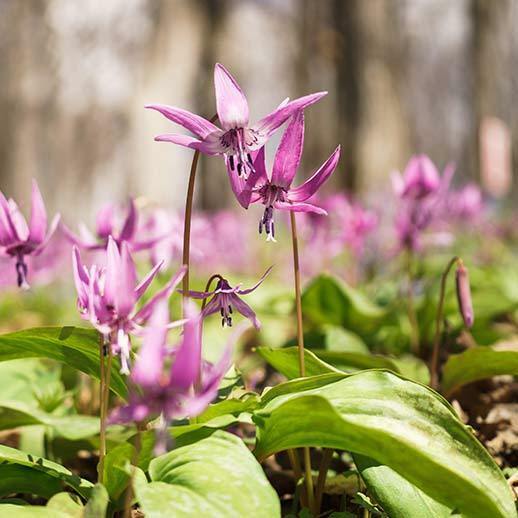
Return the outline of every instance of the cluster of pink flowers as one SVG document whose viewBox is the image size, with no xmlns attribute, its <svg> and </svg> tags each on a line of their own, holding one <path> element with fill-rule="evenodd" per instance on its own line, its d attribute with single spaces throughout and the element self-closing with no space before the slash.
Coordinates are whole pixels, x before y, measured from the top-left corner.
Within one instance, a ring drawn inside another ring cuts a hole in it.
<svg viewBox="0 0 518 518">
<path fill-rule="evenodd" d="M 120 357 L 121 369 L 139 389 L 132 393 L 129 404 L 113 412 L 112 421 L 141 421 L 161 415 L 164 419 L 158 448 L 164 448 L 166 426 L 171 419 L 197 416 L 215 398 L 220 381 L 229 366 L 232 350 L 230 345 L 216 366 L 202 361 L 202 322 L 212 314 L 219 312 L 223 326 L 231 326 L 233 311 L 238 311 L 259 329 L 260 323 L 254 311 L 242 298 L 259 287 L 270 272 L 271 266 L 253 287 L 231 286 L 228 279 L 213 270 L 218 266 L 244 271 L 255 253 L 247 244 L 245 219 L 233 211 L 224 211 L 210 217 L 195 215 L 192 221 L 192 260 L 211 273 L 206 291 L 190 291 L 181 295 L 205 301 L 201 313 L 193 303 L 184 303 L 184 320 L 170 321 L 169 302 L 187 270 L 183 265 L 158 292 L 141 305 L 141 300 L 160 270 L 180 262 L 183 248 L 183 219 L 179 214 L 158 208 L 141 220 L 134 200 L 130 200 L 124 215 L 112 205 L 104 207 L 98 213 L 94 234 L 81 225 L 78 235 L 62 223 L 62 234 L 73 244 L 72 261 L 78 308 L 81 316 L 99 331 L 109 351 Z M 167 134 L 156 137 L 157 141 L 172 142 L 211 155 L 223 155 L 232 189 L 240 206 L 246 209 L 257 203 L 265 206 L 257 228 L 271 242 L 279 236 L 275 211 L 301 213 L 301 232 L 313 251 L 306 255 L 315 262 L 308 269 L 320 268 L 347 248 L 356 262 L 363 255 L 367 238 L 378 226 L 379 216 L 343 195 L 318 196 L 319 189 L 338 167 L 341 146 L 336 147 L 327 160 L 304 182 L 296 188 L 292 185 L 300 164 L 304 143 L 304 109 L 320 100 L 327 92 L 314 93 L 293 101 L 286 101 L 257 123 L 250 125 L 247 100 L 236 81 L 223 66 L 216 64 L 214 75 L 218 118 L 221 128 L 201 117 L 179 108 L 156 104 L 148 106 L 191 132 L 194 136 Z M 403 175 L 393 174 L 393 185 L 398 201 L 395 227 L 401 249 L 417 250 L 421 249 L 423 232 L 447 214 L 460 220 L 478 217 L 483 207 L 480 191 L 472 184 L 457 192 L 448 190 L 454 169 L 448 166 L 441 177 L 428 156 L 420 155 L 411 159 Z M 58 224 L 58 215 L 47 229 L 47 216 L 38 185 L 33 182 L 31 216 L 28 225 L 14 200 L 7 200 L 0 192 L 0 250 L 14 265 L 18 287 L 28 288 L 29 258 L 37 257 L 45 248 Z M 265 165 L 265 146 L 272 133 L 287 122 L 270 171 Z M 148 252 L 153 268 L 139 283 L 133 253 Z M 183 334 L 177 347 L 170 347 L 167 342 L 167 330 L 183 325 Z M 132 336 L 142 337 L 142 345 L 134 365 L 129 361 Z M 94 251 L 94 263 L 87 266 L 83 261 L 87 251 Z"/>
</svg>

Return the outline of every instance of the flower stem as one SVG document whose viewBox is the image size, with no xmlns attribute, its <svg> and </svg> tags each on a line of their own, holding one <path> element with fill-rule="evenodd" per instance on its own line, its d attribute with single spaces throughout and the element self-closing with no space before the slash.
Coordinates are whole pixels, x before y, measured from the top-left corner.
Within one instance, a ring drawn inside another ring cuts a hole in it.
<svg viewBox="0 0 518 518">
<path fill-rule="evenodd" d="M 432 388 L 437 389 L 439 385 L 438 378 L 438 372 L 439 354 L 441 330 L 441 324 L 443 320 L 444 304 L 446 285 L 447 277 L 453 265 L 459 261 L 459 257 L 455 256 L 450 260 L 442 274 L 441 279 L 439 302 L 436 315 L 434 343 L 430 366 L 431 384 Z"/>
<path fill-rule="evenodd" d="M 208 280 L 205 287 L 205 292 L 209 292 L 212 282 L 217 279 L 221 280 L 223 278 L 218 274 L 213 274 Z M 201 311 L 203 311 L 207 303 L 208 298 L 204 298 L 202 302 Z"/>
<path fill-rule="evenodd" d="M 137 467 L 139 459 L 142 446 L 142 434 L 143 422 L 138 422 L 140 423 L 135 423 L 137 431 L 135 438 L 134 447 L 135 449 L 132 460 L 132 466 L 130 479 L 128 485 L 126 492 L 124 506 L 124 518 L 130 518 L 131 514 L 132 500 L 134 495 L 133 486 Z"/>
<path fill-rule="evenodd" d="M 330 466 L 333 455 L 333 449 L 324 448 L 322 453 L 322 457 L 319 469 L 319 473 L 317 481 L 316 493 L 315 500 L 315 509 L 319 514 L 322 502 L 322 498 L 326 480 L 328 470 Z"/>
<path fill-rule="evenodd" d="M 295 286 L 296 311 L 297 319 L 297 338 L 299 357 L 299 373 L 301 377 L 305 377 L 304 346 L 303 325 L 302 314 L 301 293 L 300 270 L 298 247 L 298 239 L 295 215 L 293 211 L 290 211 L 290 217 L 292 237 L 293 259 L 294 268 Z M 310 511 L 314 512 L 314 501 L 313 482 L 311 468 L 310 449 L 306 446 L 303 451 L 305 474 L 305 478 L 307 501 Z"/>
<path fill-rule="evenodd" d="M 182 281 L 182 287 L 184 302 L 189 296 L 189 277 L 190 273 L 189 269 L 190 263 L 190 241 L 191 225 L 196 175 L 200 155 L 200 151 L 196 150 L 194 154 L 191 166 L 186 199 L 184 218 L 183 250 L 182 255 L 182 262 L 187 268 L 187 269 Z M 215 115 L 211 118 L 211 122 L 215 122 L 219 118 Z"/>
<path fill-rule="evenodd" d="M 105 389 L 105 378 L 106 374 L 105 369 L 104 340 L 104 336 L 99 332 L 99 345 L 100 367 L 100 389 L 99 402 L 100 424 L 100 435 L 99 458 L 98 467 L 97 465 L 98 479 L 99 483 L 103 483 L 104 475 L 104 460 L 106 453 L 106 420 L 104 399 Z"/>
<path fill-rule="evenodd" d="M 415 354 L 419 356 L 420 348 L 420 343 L 419 328 L 415 309 L 413 287 L 413 254 L 410 248 L 407 252 L 407 266 L 406 264 L 408 278 L 407 305 L 408 316 L 411 328 L 411 347 Z"/>
</svg>

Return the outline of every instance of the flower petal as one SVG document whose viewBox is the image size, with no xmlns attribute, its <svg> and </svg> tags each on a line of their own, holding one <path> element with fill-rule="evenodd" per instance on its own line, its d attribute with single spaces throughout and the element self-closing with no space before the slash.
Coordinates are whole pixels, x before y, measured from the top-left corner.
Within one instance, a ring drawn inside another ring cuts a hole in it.
<svg viewBox="0 0 518 518">
<path fill-rule="evenodd" d="M 239 289 L 236 293 L 239 295 L 245 295 L 250 293 L 259 287 L 268 275 L 269 275 L 273 268 L 272 264 L 265 272 L 256 284 L 250 288 L 246 289 Z"/>
<path fill-rule="evenodd" d="M 251 153 L 254 166 L 254 170 L 250 174 L 246 180 L 243 175 L 239 175 L 229 166 L 229 158 L 225 155 L 225 162 L 232 190 L 241 206 L 246 209 L 249 207 L 250 203 L 257 201 L 258 197 L 254 195 L 253 190 L 255 186 L 268 180 L 266 169 L 265 160 L 264 148 L 262 148 L 258 151 Z"/>
<path fill-rule="evenodd" d="M 182 341 L 176 352 L 170 375 L 170 386 L 181 389 L 188 389 L 199 381 L 201 361 L 201 329 L 200 325 L 201 321 L 200 315 L 195 305 L 191 302 L 185 303 L 185 315 L 189 319 L 185 326 Z"/>
<path fill-rule="evenodd" d="M 169 298 L 183 278 L 188 268 L 184 265 L 178 271 L 163 288 L 147 301 L 137 313 L 134 318 L 134 321 L 140 324 L 146 321 L 151 315 L 156 305 L 161 301 Z"/>
<path fill-rule="evenodd" d="M 162 260 L 157 263 L 148 273 L 144 278 L 137 286 L 135 289 L 136 300 L 140 299 L 151 283 L 162 266 L 164 261 Z"/>
<path fill-rule="evenodd" d="M 271 134 L 280 126 L 292 115 L 297 111 L 301 110 L 316 102 L 326 95 L 327 95 L 327 92 L 318 92 L 294 100 L 285 104 L 281 103 L 279 107 L 271 113 L 254 124 L 253 128 L 258 134 L 258 141 L 252 149 L 262 147 Z"/>
<path fill-rule="evenodd" d="M 89 299 L 88 294 L 89 279 L 87 271 L 84 266 L 81 260 L 80 254 L 78 248 L 74 244 L 73 249 L 72 257 L 73 263 L 73 272 L 74 282 L 76 289 L 78 297 L 78 302 L 82 308 L 87 308 Z"/>
<path fill-rule="evenodd" d="M 29 228 L 27 224 L 26 220 L 15 201 L 12 199 L 8 200 L 9 211 L 9 215 L 15 234 L 20 241 L 24 241 L 28 240 L 29 234 Z"/>
<path fill-rule="evenodd" d="M 113 234 L 113 230 L 114 208 L 112 204 L 106 204 L 98 211 L 96 219 L 96 232 L 98 237 L 102 239 L 106 239 Z"/>
<path fill-rule="evenodd" d="M 256 329 L 259 329 L 261 325 L 260 322 L 255 313 L 249 305 L 242 300 L 239 296 L 233 294 L 228 296 L 231 300 L 231 304 L 237 311 L 250 320 Z"/>
<path fill-rule="evenodd" d="M 160 142 L 169 142 L 200 151 L 205 154 L 214 155 L 222 154 L 224 150 L 220 143 L 219 138 L 212 138 L 205 141 L 201 141 L 195 138 L 189 136 L 177 134 L 164 134 L 156 136 L 154 140 Z"/>
<path fill-rule="evenodd" d="M 170 120 L 182 126 L 194 134 L 201 139 L 205 139 L 210 134 L 216 131 L 219 131 L 219 128 L 209 121 L 204 118 L 185 110 L 171 106 L 159 104 L 146 105 L 145 108 L 156 110 Z"/>
<path fill-rule="evenodd" d="M 31 208 L 31 212 L 29 241 L 38 244 L 44 241 L 47 227 L 47 216 L 45 207 L 40 190 L 39 189 L 36 180 L 33 180 L 32 185 Z"/>
<path fill-rule="evenodd" d="M 320 207 L 316 206 L 312 204 L 300 202 L 275 202 L 273 206 L 276 209 L 285 211 L 302 212 L 306 212 L 313 213 L 321 215 L 328 215 L 327 211 Z"/>
<path fill-rule="evenodd" d="M 169 310 L 167 301 L 163 300 L 155 306 L 149 327 L 145 329 L 142 344 L 136 361 L 132 370 L 131 377 L 133 381 L 145 387 L 149 387 L 158 386 L 162 377 L 167 334 L 167 326 L 169 319 Z"/>
<path fill-rule="evenodd" d="M 7 246 L 13 243 L 17 238 L 16 231 L 10 217 L 10 212 L 9 205 L 7 201 L 2 192 L 0 192 L 0 245 Z"/>
<path fill-rule="evenodd" d="M 134 199 L 130 198 L 129 207 L 128 212 L 121 231 L 119 236 L 119 240 L 124 241 L 130 241 L 134 235 L 136 230 L 138 215 Z"/>
<path fill-rule="evenodd" d="M 340 155 L 340 146 L 338 146 L 328 159 L 313 175 L 313 176 L 301 185 L 293 189 L 290 189 L 288 193 L 288 200 L 295 202 L 300 202 L 309 199 L 329 177 L 335 171 Z"/>
<path fill-rule="evenodd" d="M 43 242 L 40 243 L 33 251 L 32 255 L 38 255 L 45 249 L 58 227 L 62 216 L 58 213 L 53 218 L 50 225 L 47 233 Z"/>
<path fill-rule="evenodd" d="M 304 136 L 304 118 L 303 111 L 301 110 L 294 114 L 282 137 L 280 144 L 275 155 L 272 171 L 272 184 L 289 189 L 294 178 L 300 163 L 303 148 Z"/>
<path fill-rule="evenodd" d="M 228 130 L 234 128 L 243 128 L 247 127 L 249 120 L 249 110 L 246 98 L 239 85 L 223 65 L 216 63 L 214 71 L 214 75 L 215 91 L 218 117 L 223 129 Z"/>
</svg>

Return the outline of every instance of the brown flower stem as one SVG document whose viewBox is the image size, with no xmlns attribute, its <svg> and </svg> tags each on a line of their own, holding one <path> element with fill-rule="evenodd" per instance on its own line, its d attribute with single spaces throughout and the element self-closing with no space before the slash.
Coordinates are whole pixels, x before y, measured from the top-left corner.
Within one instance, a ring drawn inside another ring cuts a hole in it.
<svg viewBox="0 0 518 518">
<path fill-rule="evenodd" d="M 319 472 L 317 481 L 315 501 L 315 510 L 319 513 L 321 508 L 323 493 L 325 486 L 326 479 L 329 468 L 332 460 L 333 454 L 333 449 L 324 448 L 322 453 L 322 457 L 319 469 Z"/>
<path fill-rule="evenodd" d="M 99 332 L 99 344 L 100 366 L 100 382 L 99 403 L 100 425 L 100 435 L 99 458 L 97 469 L 99 482 L 103 484 L 104 474 L 104 460 L 106 453 L 106 420 L 104 399 L 105 387 L 105 378 L 106 374 L 105 369 L 104 344 L 104 336 Z"/>
<path fill-rule="evenodd" d="M 411 347 L 415 354 L 419 356 L 420 348 L 420 343 L 419 328 L 415 308 L 413 288 L 413 254 L 410 248 L 407 252 L 407 266 L 406 264 L 408 278 L 407 305 L 408 316 L 411 328 Z"/>
<path fill-rule="evenodd" d="M 205 292 L 208 292 L 213 281 L 217 279 L 221 280 L 221 276 L 218 274 L 213 274 L 208 280 L 205 287 Z M 203 311 L 205 307 L 207 302 L 207 298 L 204 298 L 202 302 L 201 311 Z"/>
<path fill-rule="evenodd" d="M 183 249 L 182 256 L 182 263 L 188 267 L 182 281 L 182 287 L 184 302 L 189 296 L 189 277 L 190 273 L 189 269 L 190 263 L 190 243 L 191 225 L 196 175 L 200 154 L 200 150 L 196 150 L 194 154 L 191 166 L 187 192 L 184 219 Z M 215 122 L 219 118 L 215 115 L 211 118 L 211 122 Z"/>
<path fill-rule="evenodd" d="M 430 365 L 431 387 L 437 390 L 439 386 L 438 375 L 439 352 L 441 332 L 441 324 L 443 320 L 444 304 L 447 278 L 452 267 L 460 260 L 459 257 L 455 256 L 450 260 L 442 274 L 441 279 L 439 302 L 436 315 L 435 330 L 433 349 Z"/>
<path fill-rule="evenodd" d="M 298 482 L 302 477 L 302 470 L 297 450 L 295 449 L 287 449 L 288 456 L 293 473 L 296 484 L 298 484 Z M 300 492 L 300 498 L 302 506 L 307 505 L 307 504 L 304 492 Z"/>
<path fill-rule="evenodd" d="M 133 455 L 131 465 L 132 463 L 131 475 L 126 492 L 125 496 L 124 511 L 124 518 L 131 518 L 131 512 L 132 502 L 134 494 L 133 487 L 136 471 L 137 466 L 138 468 L 138 462 L 142 446 L 142 430 L 144 426 L 142 422 L 136 423 L 137 431 L 134 444 L 135 450 Z"/>
<path fill-rule="evenodd" d="M 104 412 L 105 420 L 107 419 L 109 407 L 110 388 L 111 378 L 112 356 L 111 348 L 108 344 L 107 353 L 107 358 L 105 374 L 104 400 Z"/>
<path fill-rule="evenodd" d="M 290 210 L 290 217 L 292 237 L 293 259 L 294 268 L 295 286 L 296 311 L 297 321 L 297 338 L 299 357 L 299 373 L 301 377 L 305 377 L 304 348 L 303 323 L 302 315 L 301 292 L 300 269 L 296 221 L 294 212 Z M 314 501 L 313 482 L 311 470 L 310 448 L 304 447 L 303 452 L 305 475 L 306 493 L 308 506 L 311 512 L 314 512 Z"/>
</svg>

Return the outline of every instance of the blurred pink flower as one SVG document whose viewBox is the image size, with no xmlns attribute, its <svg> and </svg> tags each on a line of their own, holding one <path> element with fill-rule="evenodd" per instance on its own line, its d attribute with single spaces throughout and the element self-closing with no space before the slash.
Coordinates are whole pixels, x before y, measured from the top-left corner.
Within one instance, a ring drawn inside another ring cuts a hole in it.
<svg viewBox="0 0 518 518">
<path fill-rule="evenodd" d="M 0 192 L 0 248 L 2 253 L 16 259 L 15 265 L 17 276 L 17 285 L 23 289 L 28 289 L 29 285 L 27 281 L 28 267 L 26 260 L 26 256 L 37 256 L 43 251 L 57 227 L 60 218 L 59 214 L 54 217 L 49 229 L 47 229 L 47 215 L 44 203 L 39 188 L 35 179 L 32 183 L 31 206 L 31 215 L 29 225 L 13 199 L 7 200 L 2 192 Z"/>
<path fill-rule="evenodd" d="M 172 134 L 158 135 L 154 140 L 174 143 L 198 150 L 209 155 L 223 155 L 227 158 L 226 162 L 230 174 L 235 174 L 246 179 L 254 169 L 251 152 L 260 149 L 274 132 L 294 113 L 316 102 L 328 93 L 321 92 L 305 96 L 290 102 L 286 100 L 274 111 L 253 125 L 249 125 L 249 110 L 246 98 L 237 82 L 221 64 L 216 63 L 214 73 L 215 92 L 218 118 L 223 130 L 204 118 L 182 109 L 160 104 L 147 105 L 146 108 L 154 109 L 173 122 L 182 126 L 194 134 L 196 138 L 184 135 Z"/>
</svg>

